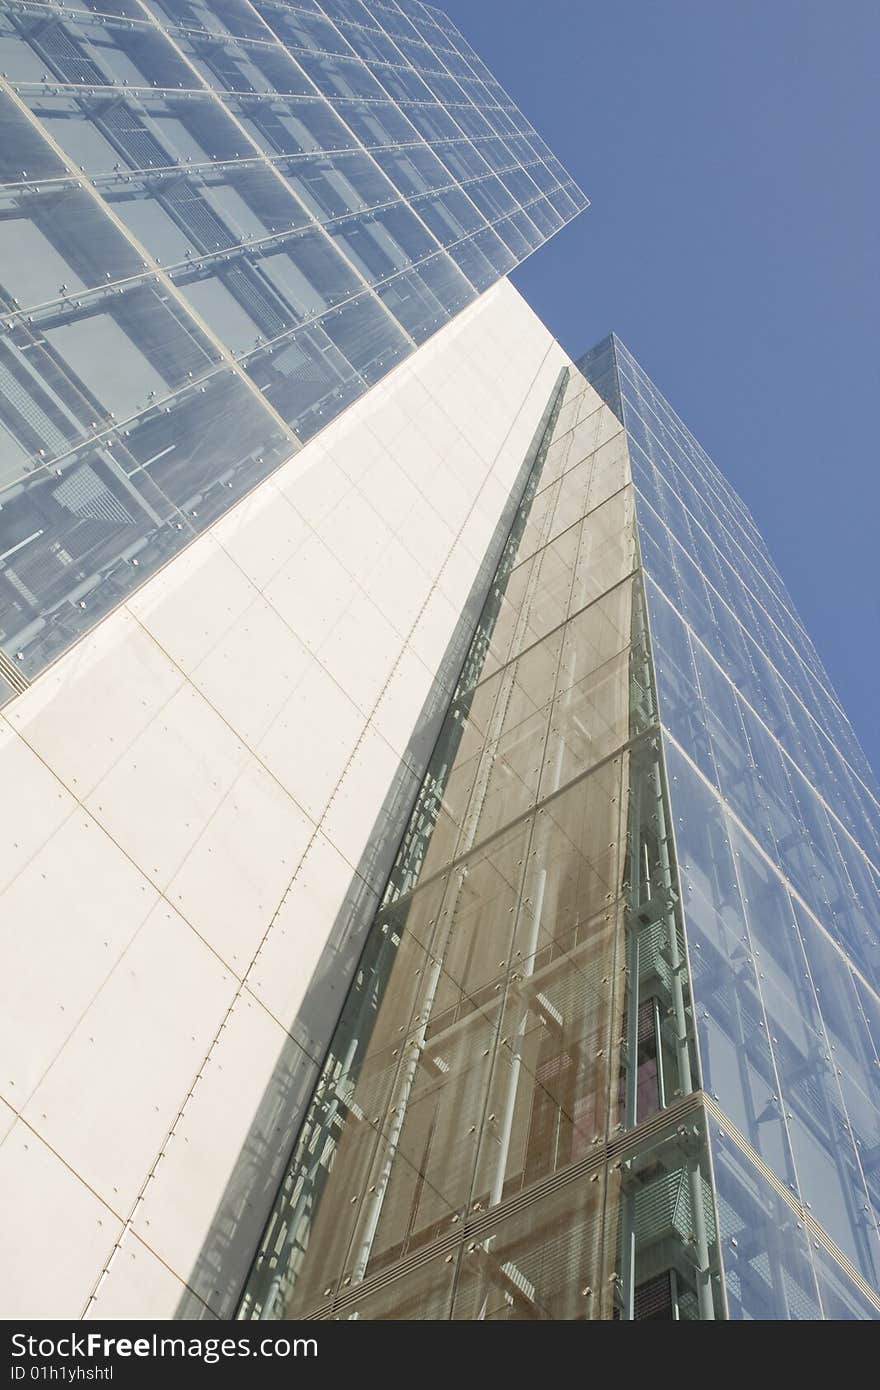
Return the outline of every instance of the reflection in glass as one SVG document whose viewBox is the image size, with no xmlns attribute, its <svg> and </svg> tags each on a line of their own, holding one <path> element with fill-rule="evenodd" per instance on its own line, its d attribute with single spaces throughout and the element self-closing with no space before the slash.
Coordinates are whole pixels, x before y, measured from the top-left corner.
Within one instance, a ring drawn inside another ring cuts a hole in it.
<svg viewBox="0 0 880 1390">
<path fill-rule="evenodd" d="M 586 205 L 582 195 L 461 37 L 451 38 L 433 19 L 358 0 L 311 5 L 116 0 L 88 9 L 14 5 L 0 13 L 0 506 L 0 646 L 25 683 L 202 528 Z"/>
<path fill-rule="evenodd" d="M 633 505 L 620 424 L 575 371 L 560 392 L 415 808 L 253 1270 L 241 1316 L 426 1317 L 527 1319 L 713 1315 L 715 1228 L 705 1144 L 655 1143 L 654 1118 L 692 1094 L 697 1076 L 685 963 L 641 586 L 637 577 Z M 608 1148 L 625 1129 L 633 1132 L 625 1170 L 608 1159 Z M 573 435 L 561 472 L 559 440 Z M 658 1279 L 667 1291 L 653 1313 Z"/>
<path fill-rule="evenodd" d="M 880 839 L 876 783 L 747 510 L 620 341 L 612 337 L 584 358 L 584 371 L 626 424 L 668 771 L 704 1088 L 723 1113 L 713 1150 L 729 1314 L 745 1318 L 877 1317 L 880 1280 L 877 1054 L 872 1028 L 880 983 Z"/>
</svg>

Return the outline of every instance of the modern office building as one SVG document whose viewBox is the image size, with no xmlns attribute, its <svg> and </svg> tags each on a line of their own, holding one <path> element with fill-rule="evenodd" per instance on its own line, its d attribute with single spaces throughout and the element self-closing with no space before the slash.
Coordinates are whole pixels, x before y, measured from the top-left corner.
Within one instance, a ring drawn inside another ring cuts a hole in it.
<svg viewBox="0 0 880 1390">
<path fill-rule="evenodd" d="M 94 5 L 9 0 L 0 15 L 0 693 L 0 946 L 4 997 L 0 1023 L 0 1311 L 9 1318 L 875 1318 L 880 1312 L 880 815 L 871 771 L 744 505 L 615 337 L 574 364 L 505 277 L 587 201 L 447 17 L 417 0 L 94 0 Z"/>
<path fill-rule="evenodd" d="M 877 785 L 746 509 L 621 343 L 611 337 L 566 372 L 425 778 L 248 1283 L 242 1316 L 341 1318 L 872 1318 L 880 1315 L 878 992 L 880 984 Z"/>
<path fill-rule="evenodd" d="M 12 0 L 0 14 L 0 175 L 3 179 L 0 483 L 4 490 L 3 570 L 0 585 L 4 689 L 19 689 L 301 446 L 587 204 L 560 164 L 443 15 L 423 8 L 332 0 L 323 6 L 240 0 L 109 0 L 68 6 Z"/>
</svg>

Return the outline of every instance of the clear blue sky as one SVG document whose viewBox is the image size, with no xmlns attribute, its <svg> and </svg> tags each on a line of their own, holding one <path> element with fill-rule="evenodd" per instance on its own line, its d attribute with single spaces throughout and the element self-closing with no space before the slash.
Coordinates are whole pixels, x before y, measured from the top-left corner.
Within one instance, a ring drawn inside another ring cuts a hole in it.
<svg viewBox="0 0 880 1390">
<path fill-rule="evenodd" d="M 621 336 L 749 505 L 872 763 L 880 773 L 880 473 L 877 439 L 880 329 L 878 134 L 880 127 L 880 0 L 541 0 L 440 0 L 445 8 L 591 198 L 593 206 L 515 273 L 514 282 L 571 354 L 582 352 L 612 328 Z"/>
</svg>

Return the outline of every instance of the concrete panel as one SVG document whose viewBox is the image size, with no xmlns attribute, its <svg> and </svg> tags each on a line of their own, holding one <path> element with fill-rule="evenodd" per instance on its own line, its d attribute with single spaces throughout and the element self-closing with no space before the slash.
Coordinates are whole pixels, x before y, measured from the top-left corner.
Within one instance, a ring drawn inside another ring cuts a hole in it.
<svg viewBox="0 0 880 1390">
<path fill-rule="evenodd" d="M 0 1101 L 0 1145 L 12 1128 L 16 1121 L 17 1117 L 15 1110 L 2 1101 Z"/>
<path fill-rule="evenodd" d="M 164 888 L 195 842 L 246 761 L 246 749 L 193 686 L 185 685 L 160 712 L 86 800 L 86 807 L 156 885 Z"/>
<path fill-rule="evenodd" d="M 389 867 L 382 855 L 380 867 L 371 862 L 369 875 L 361 862 L 364 854 L 373 849 L 374 838 L 386 835 L 389 829 L 375 800 L 376 788 L 391 789 L 399 776 L 411 777 L 410 769 L 401 767 L 400 757 L 373 728 L 368 727 L 358 745 L 323 818 L 322 827 L 327 836 L 353 866 L 358 866 L 374 887 L 381 888 Z"/>
<path fill-rule="evenodd" d="M 426 664 L 433 664 L 434 654 L 441 645 L 445 648 L 451 638 L 461 610 L 455 608 L 438 588 L 431 593 L 414 627 L 410 640 L 410 649 Z"/>
<path fill-rule="evenodd" d="M 18 1122 L 0 1146 L 0 1247 L 5 1253 L 0 1265 L 0 1305 L 5 1319 L 79 1318 L 123 1225 L 87 1186 L 22 1122 Z"/>
<path fill-rule="evenodd" d="M 281 1025 L 296 1036 L 305 1050 L 318 1060 L 322 1057 L 346 989 L 341 973 L 327 968 L 318 979 L 314 976 L 326 944 L 322 934 L 314 930 L 314 923 L 335 924 L 331 939 L 334 954 L 341 960 L 350 954 L 351 943 L 346 931 L 353 881 L 350 864 L 328 839 L 319 833 L 315 838 L 272 923 L 249 977 L 249 987 Z M 353 888 L 366 906 L 366 917 L 378 904 L 377 895 L 356 879 Z M 308 991 L 310 998 L 309 1019 L 304 1022 L 300 1014 Z"/>
<path fill-rule="evenodd" d="M 183 684 L 183 674 L 128 611 L 118 609 L 96 628 L 87 640 L 76 645 L 6 712 L 10 723 L 78 797 L 85 797 L 119 759 L 160 709 Z"/>
<path fill-rule="evenodd" d="M 381 453 L 365 469 L 359 481 L 359 488 L 364 495 L 380 503 L 383 521 L 393 534 L 399 534 L 411 510 L 421 496 L 418 488 L 406 472 L 389 453 Z"/>
<path fill-rule="evenodd" d="M 14 793 L 0 796 L 0 888 L 8 884 L 72 812 L 76 804 L 75 800 L 39 758 L 12 730 L 0 717 L 0 784 L 5 789 L 14 789 Z"/>
<path fill-rule="evenodd" d="M 253 762 L 248 764 L 221 804 L 168 887 L 167 896 L 206 941 L 240 978 L 245 974 L 269 922 L 297 868 L 314 831 L 314 826 L 267 770 Z"/>
<path fill-rule="evenodd" d="M 264 597 L 260 596 L 232 625 L 194 671 L 192 681 L 213 707 L 250 747 L 255 747 L 277 717 L 313 663 L 313 658 L 304 645 Z"/>
<path fill-rule="evenodd" d="M 403 652 L 375 708 L 371 724 L 401 758 L 406 758 L 417 767 L 423 767 L 436 738 L 436 731 L 419 720 L 435 682 L 434 673 L 407 647 Z"/>
<path fill-rule="evenodd" d="M 212 531 L 212 536 L 257 588 L 263 590 L 269 581 L 291 557 L 299 546 L 311 533 L 310 528 L 293 506 L 286 494 L 274 486 L 274 481 L 270 479 L 217 522 Z"/>
<path fill-rule="evenodd" d="M 156 1257 L 130 1229 L 124 1235 L 96 1292 L 85 1313 L 86 1321 L 122 1321 L 142 1318 L 144 1305 L 152 1308 L 151 1317 L 157 1319 L 173 1319 L 182 1301 L 190 1296 L 183 1282 Z M 199 1315 L 195 1310 L 196 1299 L 191 1299 L 190 1317 L 212 1320 L 216 1317 L 204 1304 Z"/>
<path fill-rule="evenodd" d="M 319 530 L 323 521 L 340 503 L 352 487 L 352 481 L 324 446 L 323 441 L 319 439 L 275 476 L 278 491 L 286 497 L 311 530 Z"/>
<path fill-rule="evenodd" d="M 371 575 L 366 585 L 366 592 L 394 628 L 401 636 L 408 637 L 413 625 L 431 590 L 434 581 L 417 557 L 413 556 L 396 538 L 387 546 L 382 563 Z"/>
<path fill-rule="evenodd" d="M 423 566 L 432 572 L 438 571 L 446 559 L 454 542 L 455 533 L 442 514 L 421 495 L 408 515 L 406 525 L 400 538 L 407 551 Z"/>
<path fill-rule="evenodd" d="M 209 532 L 199 538 L 179 557 L 129 600 L 127 607 L 175 663 L 188 674 L 202 660 L 232 624 L 256 600 L 257 590 Z"/>
<path fill-rule="evenodd" d="M 323 666 L 346 691 L 349 697 L 366 716 L 370 715 L 402 650 L 402 640 L 373 601 L 360 591 L 320 647 L 318 655 Z"/>
<path fill-rule="evenodd" d="M 78 807 L 0 896 L 0 953 L 5 967 L 0 978 L 0 1090 L 17 1109 L 22 1108 L 159 898 L 156 889 L 89 816 Z"/>
<path fill-rule="evenodd" d="M 236 980 L 222 963 L 166 903 L 158 905 L 91 1004 L 25 1108 L 24 1118 L 116 1212 L 126 1215 L 155 1162 L 235 992 Z"/>
<path fill-rule="evenodd" d="M 357 585 L 343 562 L 344 554 L 338 558 L 318 536 L 311 534 L 265 588 L 265 597 L 292 630 L 310 650 L 316 651 L 345 610 L 357 590 Z"/>
<path fill-rule="evenodd" d="M 297 1113 L 314 1080 L 316 1068 L 255 999 L 246 994 L 238 1000 L 202 1072 L 134 1219 L 135 1234 L 172 1269 L 188 1279 L 197 1296 L 223 1317 L 232 1314 L 238 1271 L 252 1257 L 274 1190 L 259 1181 L 261 1150 L 291 1146 L 290 1116 Z M 186 1309 L 187 1316 L 194 1315 L 191 1303 Z"/>
<path fill-rule="evenodd" d="M 320 819 L 352 755 L 364 726 L 364 716 L 327 672 L 315 662 L 300 683 L 295 693 L 260 743 L 257 751 L 266 766 L 307 814 L 316 822 Z"/>
</svg>

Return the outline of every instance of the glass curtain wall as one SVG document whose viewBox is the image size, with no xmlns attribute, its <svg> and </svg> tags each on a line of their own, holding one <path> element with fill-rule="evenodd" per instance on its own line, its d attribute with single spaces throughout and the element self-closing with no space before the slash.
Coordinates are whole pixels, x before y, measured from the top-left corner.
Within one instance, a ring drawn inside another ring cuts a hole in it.
<svg viewBox="0 0 880 1390">
<path fill-rule="evenodd" d="M 6 0 L 0 19 L 0 701 L 24 687 L 46 664 L 324 425 L 587 204 L 562 167 L 445 15 L 419 4 L 324 0 L 294 5 L 274 0 L 101 0 L 65 5 Z"/>
<path fill-rule="evenodd" d="M 880 1063 L 880 821 L 876 781 L 747 509 L 618 339 L 609 339 L 580 364 L 606 397 L 621 402 L 629 445 L 690 960 L 703 1082 L 713 1107 L 712 1144 L 727 1300 L 731 1316 L 741 1318 L 876 1318 L 880 1313 Z"/>
<path fill-rule="evenodd" d="M 250 1278 L 242 1317 L 557 1319 L 712 1316 L 721 1288 L 711 1277 L 716 1243 L 703 1112 L 699 1101 L 688 982 L 644 614 L 626 440 L 620 421 L 574 370 L 559 396 L 411 821 Z"/>
</svg>

